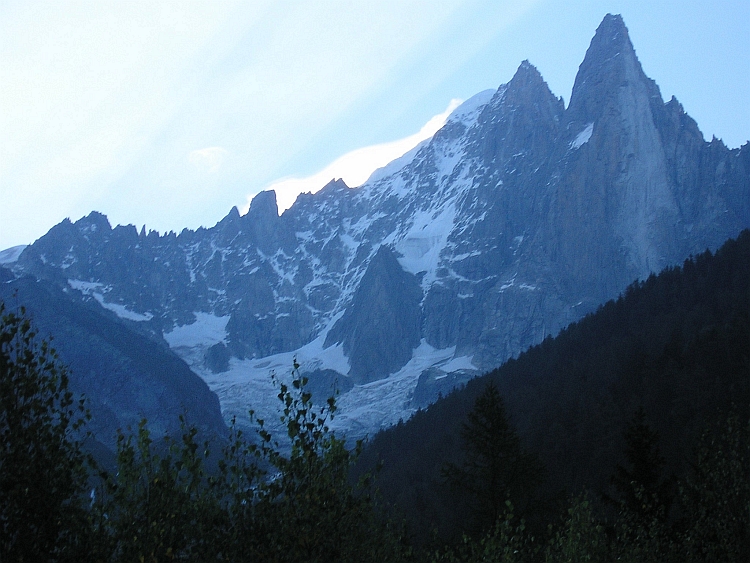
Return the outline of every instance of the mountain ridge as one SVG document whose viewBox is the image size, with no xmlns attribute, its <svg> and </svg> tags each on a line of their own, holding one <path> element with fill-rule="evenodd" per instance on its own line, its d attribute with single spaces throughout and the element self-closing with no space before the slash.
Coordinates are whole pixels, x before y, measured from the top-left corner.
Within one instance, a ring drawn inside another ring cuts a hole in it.
<svg viewBox="0 0 750 563">
<path fill-rule="evenodd" d="M 441 129 L 407 158 L 355 189 L 336 179 L 314 194 L 301 194 L 294 205 L 279 215 L 274 192 L 258 193 L 244 217 L 235 208 L 213 228 L 162 235 L 110 224 L 96 212 L 74 223 L 66 220 L 21 253 L 14 268 L 68 288 L 98 285 L 80 297 L 131 312 L 159 340 L 187 326 L 224 326 L 223 341 L 231 355 L 226 376 L 212 373 L 202 360 L 213 341 L 176 351 L 218 391 L 226 416 L 242 416 L 250 404 L 266 403 L 259 394 L 270 369 L 287 370 L 295 353 L 307 373 L 334 371 L 356 384 L 340 398 L 352 416 L 342 416 L 342 430 L 370 433 L 424 406 L 414 393 L 421 381 L 419 397 L 431 397 L 444 379 L 459 384 L 536 344 L 616 295 L 632 282 L 707 248 L 715 248 L 750 224 L 750 145 L 730 150 L 718 141 L 705 142 L 697 126 L 674 98 L 665 104 L 655 83 L 644 74 L 621 17 L 607 15 L 597 30 L 578 72 L 568 108 L 552 93 L 536 68 L 525 60 L 508 83 L 462 112 L 460 106 Z M 367 293 L 361 286 L 370 279 L 388 291 Z M 391 319 L 376 328 L 376 318 Z M 360 425 L 354 414 L 372 422 Z"/>
</svg>

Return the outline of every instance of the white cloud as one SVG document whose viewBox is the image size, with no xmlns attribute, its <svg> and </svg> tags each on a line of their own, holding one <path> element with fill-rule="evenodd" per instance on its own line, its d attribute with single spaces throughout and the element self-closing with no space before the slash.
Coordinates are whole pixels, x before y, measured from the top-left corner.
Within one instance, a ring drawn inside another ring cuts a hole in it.
<svg viewBox="0 0 750 563">
<path fill-rule="evenodd" d="M 275 190 L 280 211 L 287 209 L 293 204 L 299 194 L 307 192 L 316 193 L 333 178 L 342 178 L 350 188 L 358 186 L 366 181 L 375 170 L 386 165 L 407 152 L 423 141 L 433 136 L 445 123 L 450 114 L 461 104 L 462 100 L 452 99 L 445 111 L 432 117 L 417 133 L 395 141 L 360 148 L 341 156 L 318 173 L 302 178 L 284 178 L 273 182 L 263 190 Z M 246 212 L 255 193 L 247 197 Z"/>
<path fill-rule="evenodd" d="M 0 81 L 0 201 L 7 202 L 0 211 L 0 245 L 30 242 L 66 216 L 76 217 L 95 209 L 109 212 L 123 201 L 131 201 L 131 192 L 112 190 L 112 183 L 130 168 L 144 169 L 143 157 L 153 153 L 154 138 L 165 147 L 177 144 L 162 134 L 164 126 L 172 121 L 198 74 L 191 71 L 231 14 L 232 5 L 226 2 L 218 6 L 196 3 L 189 9 L 167 3 L 139 2 L 106 3 L 96 2 L 43 2 L 3 4 L 0 10 L 0 75 L 13 79 Z M 129 223 L 140 217 L 127 217 Z"/>
<path fill-rule="evenodd" d="M 188 156 L 190 163 L 194 165 L 199 171 L 203 171 L 211 173 L 217 172 L 223 163 L 227 153 L 225 148 L 216 146 L 191 151 Z"/>
</svg>

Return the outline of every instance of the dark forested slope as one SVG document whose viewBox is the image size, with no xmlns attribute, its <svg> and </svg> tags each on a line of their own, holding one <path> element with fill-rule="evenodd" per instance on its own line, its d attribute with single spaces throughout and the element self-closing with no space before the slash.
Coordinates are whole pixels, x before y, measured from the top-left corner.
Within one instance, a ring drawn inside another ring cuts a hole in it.
<svg viewBox="0 0 750 563">
<path fill-rule="evenodd" d="M 380 459 L 383 463 L 379 478 L 384 496 L 406 514 L 420 532 L 436 526 L 444 530 L 461 529 L 464 516 L 442 475 L 446 463 L 461 463 L 461 428 L 478 397 L 491 381 L 498 388 L 508 413 L 525 446 L 546 465 L 547 481 L 541 492 L 548 501 L 562 491 L 571 493 L 586 489 L 597 494 L 607 492 L 616 465 L 623 462 L 625 428 L 639 407 L 643 407 L 648 425 L 658 432 L 666 473 L 685 474 L 699 433 L 706 424 L 724 418 L 734 404 L 744 418 L 750 406 L 750 231 L 743 231 L 737 239 L 728 241 L 713 255 L 709 251 L 630 286 L 622 296 L 601 306 L 599 310 L 491 372 L 476 379 L 405 422 L 375 436 L 363 457 L 365 467 Z"/>
</svg>

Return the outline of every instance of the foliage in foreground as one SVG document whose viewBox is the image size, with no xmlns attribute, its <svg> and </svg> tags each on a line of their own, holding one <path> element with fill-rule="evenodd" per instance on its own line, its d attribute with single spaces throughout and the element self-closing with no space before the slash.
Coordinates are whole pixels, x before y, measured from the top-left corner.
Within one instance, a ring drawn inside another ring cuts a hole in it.
<svg viewBox="0 0 750 563">
<path fill-rule="evenodd" d="M 692 472 L 677 483 L 674 497 L 665 494 L 666 484 L 675 482 L 658 474 L 659 455 L 654 433 L 648 428 L 641 413 L 637 413 L 629 429 L 631 453 L 644 448 L 656 465 L 657 472 L 646 471 L 637 455 L 628 456 L 630 468 L 619 468 L 614 480 L 630 474 L 629 488 L 621 487 L 614 517 L 607 515 L 606 504 L 596 503 L 586 494 L 573 497 L 558 524 L 549 526 L 545 538 L 534 538 L 522 519 L 514 517 L 512 503 L 507 500 L 505 509 L 492 528 L 477 537 L 465 537 L 460 545 L 435 554 L 433 562 L 533 562 L 558 563 L 623 561 L 632 563 L 750 561 L 750 422 L 731 412 L 721 423 L 705 429 L 696 448 Z"/>
<path fill-rule="evenodd" d="M 247 561 L 376 561 L 402 560 L 405 553 L 398 531 L 378 511 L 366 483 L 351 485 L 348 473 L 360 446 L 352 450 L 327 427 L 336 409 L 333 398 L 324 407 L 315 407 L 295 364 L 290 385 L 276 381 L 283 412 L 281 418 L 291 444 L 290 452 L 283 449 L 266 429 L 263 420 L 258 420 L 258 441 L 248 442 L 241 431 L 234 427 L 213 472 L 206 469 L 212 460 L 208 445 L 196 442 L 196 429 L 186 427 L 180 443 L 166 439 L 162 447 L 155 446 L 143 421 L 135 437 L 119 436 L 117 476 L 105 475 L 99 498 L 92 511 L 95 533 L 95 551 L 101 560 L 127 561 L 212 560 Z"/>
<path fill-rule="evenodd" d="M 449 484 L 461 493 L 460 498 L 469 505 L 470 523 L 466 528 L 480 531 L 496 525 L 505 519 L 508 502 L 517 507 L 532 498 L 539 486 L 544 480 L 544 469 L 538 459 L 523 448 L 519 437 L 507 416 L 502 399 L 495 385 L 490 383 L 476 401 L 461 429 L 462 449 L 465 455 L 462 465 L 447 463 L 443 472 Z"/>
<path fill-rule="evenodd" d="M 404 560 L 408 552 L 401 529 L 382 516 L 366 479 L 353 486 L 349 472 L 362 444 L 351 450 L 327 426 L 337 410 L 334 398 L 316 408 L 295 363 L 290 384 L 277 381 L 282 409 L 281 419 L 292 447 L 282 448 L 259 419 L 256 439 L 250 441 L 235 426 L 219 454 L 211 454 L 209 442 L 199 442 L 197 429 L 184 424 L 181 439 L 153 439 L 144 419 L 135 433 L 118 435 L 116 470 L 110 473 L 99 470 L 82 449 L 82 426 L 89 417 L 82 399 L 76 402 L 68 388 L 68 377 L 47 340 L 39 340 L 23 310 L 8 314 L 0 302 L 0 561 L 325 561 L 377 561 Z"/>
<path fill-rule="evenodd" d="M 86 458 L 75 435 L 88 417 L 81 400 L 77 403 L 68 389 L 68 375 L 47 341 L 38 342 L 33 328 L 23 309 L 17 313 L 6 312 L 4 304 L 0 301 L 0 561 L 43 561 L 51 556 L 59 560 L 75 560 L 82 548 L 86 514 L 80 495 L 86 481 Z"/>
<path fill-rule="evenodd" d="M 586 495 L 574 497 L 560 520 L 536 537 L 523 519 L 516 516 L 512 499 L 539 480 L 536 461 L 522 451 L 495 389 L 489 387 L 465 424 L 467 463 L 448 472 L 477 501 L 482 490 L 492 492 L 490 504 L 474 504 L 478 530 L 455 545 L 428 552 L 413 552 L 402 527 L 387 519 L 375 501 L 367 479 L 353 486 L 349 472 L 361 446 L 351 450 L 327 426 L 337 410 L 333 398 L 323 407 L 315 407 L 295 364 L 289 384 L 277 380 L 282 411 L 281 419 L 292 447 L 283 449 L 259 419 L 256 440 L 249 441 L 236 426 L 220 454 L 210 452 L 209 443 L 199 443 L 197 429 L 185 425 L 181 439 L 153 440 L 144 421 L 134 435 L 119 435 L 116 471 L 110 474 L 96 470 L 81 448 L 82 428 L 88 416 L 83 401 L 75 401 L 67 386 L 67 375 L 47 341 L 39 341 L 23 311 L 8 314 L 0 304 L 0 560 L 5 561 L 433 561 L 439 562 L 706 561 L 750 561 L 750 424 L 736 410 L 717 425 L 705 429 L 696 446 L 692 471 L 678 482 L 662 476 L 663 461 L 658 449 L 658 434 L 650 429 L 640 409 L 626 431 L 626 465 L 616 468 L 609 510 Z"/>
</svg>

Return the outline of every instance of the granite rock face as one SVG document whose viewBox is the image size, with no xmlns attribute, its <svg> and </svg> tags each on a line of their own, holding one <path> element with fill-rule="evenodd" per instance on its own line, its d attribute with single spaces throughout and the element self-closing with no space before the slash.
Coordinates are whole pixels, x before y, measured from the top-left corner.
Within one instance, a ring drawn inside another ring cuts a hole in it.
<svg viewBox="0 0 750 563">
<path fill-rule="evenodd" d="M 182 431 L 180 417 L 198 429 L 202 438 L 209 439 L 226 436 L 227 428 L 222 418 L 218 397 L 181 359 L 164 345 L 127 325 L 125 321 L 94 303 L 83 303 L 75 296 L 49 283 L 28 277 L 23 277 L 0 284 L 0 298 L 9 308 L 18 303 L 23 304 L 40 338 L 49 339 L 61 362 L 69 371 L 69 389 L 78 396 L 84 395 L 93 419 L 84 428 L 93 434 L 94 439 L 113 455 L 116 449 L 117 432 L 136 431 L 142 419 L 146 419 L 153 437 L 158 438 L 166 434 L 178 438 Z"/>
<path fill-rule="evenodd" d="M 354 294 L 351 305 L 347 308 L 343 316 L 328 333 L 325 344 L 329 345 L 343 341 L 343 350 L 350 359 L 351 367 L 349 375 L 354 383 L 360 384 L 383 378 L 398 370 L 411 359 L 413 350 L 419 345 L 421 333 L 421 314 L 420 305 L 423 295 L 417 278 L 402 269 L 393 252 L 387 245 L 382 245 L 372 258 Z"/>
<path fill-rule="evenodd" d="M 244 217 L 234 209 L 213 228 L 161 235 L 119 226 L 114 228 L 97 212 L 74 223 L 65 221 L 23 251 L 14 269 L 80 291 L 81 300 L 94 300 L 137 323 L 157 340 L 187 330 L 206 337 L 180 349 L 201 376 L 207 350 L 221 341 L 232 358 L 220 365 L 238 378 L 258 378 L 261 368 L 294 352 L 308 372 L 329 369 L 349 378 L 346 396 L 359 397 L 354 413 L 372 402 L 372 420 L 392 420 L 384 414 L 389 408 L 406 415 L 449 383 L 494 367 L 578 319 L 637 280 L 707 248 L 715 248 L 750 225 L 750 144 L 730 150 L 719 139 L 705 142 L 698 127 L 674 98 L 665 103 L 656 84 L 644 74 L 621 16 L 607 15 L 597 30 L 578 72 L 568 107 L 552 93 L 537 70 L 525 60 L 510 81 L 494 92 L 482 92 L 459 107 L 432 138 L 376 173 L 363 185 L 354 189 L 335 179 L 315 194 L 304 194 L 279 217 L 274 192 L 258 193 Z M 238 389 L 217 380 L 211 376 L 223 402 Z"/>
</svg>

